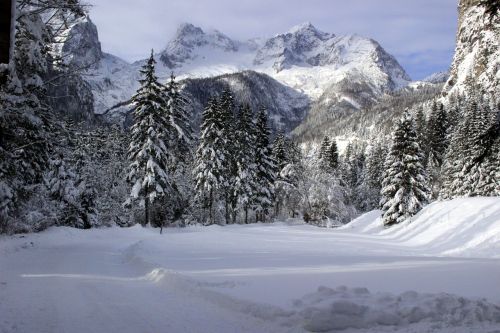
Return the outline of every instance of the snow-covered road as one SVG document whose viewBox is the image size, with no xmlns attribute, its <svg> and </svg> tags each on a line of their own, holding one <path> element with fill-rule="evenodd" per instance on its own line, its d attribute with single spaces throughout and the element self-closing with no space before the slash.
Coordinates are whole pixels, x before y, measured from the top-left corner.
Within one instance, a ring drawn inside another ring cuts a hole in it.
<svg viewBox="0 0 500 333">
<path fill-rule="evenodd" d="M 54 228 L 38 234 L 0 238 L 0 332 L 290 332 L 343 330 L 349 332 L 500 332 L 500 258 L 447 257 L 426 253 L 425 247 L 415 247 L 384 236 L 356 232 L 352 230 L 328 230 L 294 223 L 277 223 L 242 226 L 172 229 L 160 236 L 156 230 L 139 227 L 84 231 L 65 228 Z"/>
</svg>

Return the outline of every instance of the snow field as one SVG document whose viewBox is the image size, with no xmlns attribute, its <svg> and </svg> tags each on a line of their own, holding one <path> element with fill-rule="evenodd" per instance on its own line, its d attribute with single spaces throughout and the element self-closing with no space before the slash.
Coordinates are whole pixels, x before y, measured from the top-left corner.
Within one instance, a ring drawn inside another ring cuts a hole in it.
<svg viewBox="0 0 500 333">
<path fill-rule="evenodd" d="M 460 199 L 429 205 L 408 224 L 389 229 L 380 228 L 379 211 L 366 214 L 349 225 L 338 229 L 321 229 L 294 221 L 266 224 L 200 227 L 169 229 L 161 236 L 157 230 L 137 226 L 126 229 L 114 228 L 83 231 L 69 228 L 52 228 L 43 233 L 0 238 L 0 332 L 235 332 L 396 332 L 495 333 L 500 331 L 500 264 L 496 240 L 500 232 L 500 198 L 495 198 Z"/>
</svg>

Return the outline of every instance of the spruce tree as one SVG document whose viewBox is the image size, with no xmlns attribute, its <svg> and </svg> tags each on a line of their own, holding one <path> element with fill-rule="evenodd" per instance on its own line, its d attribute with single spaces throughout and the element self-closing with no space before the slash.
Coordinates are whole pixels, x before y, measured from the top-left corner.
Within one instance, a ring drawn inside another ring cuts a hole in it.
<svg viewBox="0 0 500 333">
<path fill-rule="evenodd" d="M 339 159 L 337 145 L 335 139 L 330 140 L 328 136 L 325 136 L 321 145 L 320 149 L 319 160 L 321 169 L 330 173 L 337 169 L 338 165 L 338 157 Z"/>
<path fill-rule="evenodd" d="M 431 187 L 432 198 L 436 199 L 439 195 L 442 184 L 441 169 L 444 162 L 445 154 L 449 144 L 448 140 L 449 134 L 449 126 L 448 117 L 443 105 L 444 104 L 434 102 L 429 118 L 427 131 L 428 135 L 426 140 L 428 149 L 427 174 L 428 174 Z"/>
<path fill-rule="evenodd" d="M 141 85 L 131 100 L 134 106 L 134 122 L 131 133 L 131 140 L 128 153 L 130 163 L 130 171 L 126 179 L 132 186 L 130 198 L 126 203 L 131 204 L 130 199 L 135 200 L 140 198 L 144 204 L 145 214 L 145 223 L 150 225 L 150 205 L 161 197 L 168 195 L 171 191 L 171 181 L 168 171 L 168 164 L 171 157 L 167 149 L 167 142 L 170 137 L 169 117 L 162 88 L 155 74 L 155 61 L 152 50 L 150 57 L 140 72 L 144 77 L 139 81 Z"/>
<path fill-rule="evenodd" d="M 268 125 L 268 120 L 266 108 L 262 107 L 259 110 L 257 117 L 255 135 L 256 133 L 255 154 L 255 161 L 257 172 L 257 189 L 255 199 L 255 208 L 258 221 L 264 221 L 265 216 L 269 214 L 269 208 L 272 207 L 274 196 L 274 184 L 276 177 L 276 164 L 272 156 L 272 151 L 270 145 L 270 131 Z"/>
<path fill-rule="evenodd" d="M 452 137 L 449 149 L 446 155 L 446 163 L 444 167 L 444 180 L 443 187 L 440 194 L 444 199 L 466 196 L 490 195 L 489 191 L 486 192 L 482 191 L 488 187 L 483 184 L 480 187 L 484 189 L 480 191 L 478 186 L 481 179 L 482 184 L 488 179 L 495 179 L 493 178 L 485 178 L 485 174 L 492 174 L 485 171 L 487 161 L 492 161 L 489 157 L 494 152 L 494 146 L 497 130 L 497 125 L 496 114 L 492 112 L 487 102 L 481 100 L 475 93 L 471 93 L 467 98 L 463 111 L 461 122 L 457 125 Z"/>
<path fill-rule="evenodd" d="M 225 205 L 225 218 L 227 224 L 235 222 L 236 214 L 236 208 L 238 201 L 237 191 L 234 191 L 236 182 L 238 170 L 235 157 L 237 156 L 236 139 L 235 103 L 232 94 L 230 90 L 226 90 L 221 94 L 220 101 L 220 106 L 218 109 L 218 115 L 221 126 L 221 136 L 223 145 L 220 149 L 223 156 L 224 174 L 223 172 L 224 179 L 222 188 Z"/>
<path fill-rule="evenodd" d="M 287 148 L 286 144 L 287 146 L 286 138 L 282 132 L 278 133 L 273 143 L 273 148 L 272 146 L 274 160 L 276 161 L 276 167 L 277 165 L 278 174 L 288 163 Z"/>
<path fill-rule="evenodd" d="M 208 209 L 209 213 L 208 224 L 214 224 L 214 202 L 218 199 L 219 193 L 225 182 L 225 155 L 223 151 L 225 144 L 226 144 L 222 135 L 222 126 L 221 119 L 219 115 L 219 101 L 215 98 L 211 98 L 206 106 L 202 116 L 203 118 L 198 148 L 196 154 L 194 173 L 195 178 L 198 201 L 201 201 L 204 208 Z"/>
<path fill-rule="evenodd" d="M 429 134 L 428 127 L 428 122 L 424 113 L 423 107 L 420 107 L 417 111 L 415 115 L 415 127 L 419 144 L 423 154 L 423 160 L 422 162 L 425 167 L 428 163 L 429 155 L 429 147 L 428 138 Z M 431 110 L 437 109 L 437 103 L 434 101 L 432 105 Z"/>
<path fill-rule="evenodd" d="M 429 116 L 428 127 L 428 133 L 429 157 L 436 166 L 441 167 L 443 163 L 444 155 L 448 146 L 448 135 L 449 126 L 448 121 L 447 114 L 442 103 L 438 104 L 440 105 L 434 104 Z"/>
<path fill-rule="evenodd" d="M 339 156 L 337 144 L 335 139 L 333 139 L 328 150 L 327 155 L 328 161 L 328 165 L 331 170 L 336 170 L 338 166 L 339 162 Z"/>
<path fill-rule="evenodd" d="M 255 154 L 256 136 L 254 124 L 252 117 L 252 112 L 249 105 L 243 105 L 240 109 L 237 119 L 237 124 L 235 133 L 234 152 L 234 157 L 237 170 L 234 185 L 234 195 L 237 199 L 240 206 L 244 212 L 244 223 L 248 224 L 248 212 L 253 203 L 258 188 L 257 177 L 257 169 L 255 161 Z M 237 213 L 233 210 L 233 214 Z M 234 222 L 234 214 L 233 219 Z"/>
<path fill-rule="evenodd" d="M 181 217 L 189 208 L 190 196 L 193 190 L 192 168 L 193 158 L 193 129 L 191 123 L 189 112 L 190 105 L 188 100 L 181 92 L 180 86 L 172 72 L 169 82 L 164 87 L 164 92 L 169 118 L 169 123 L 170 127 L 169 132 L 171 136 L 167 142 L 167 148 L 170 153 L 171 160 L 169 163 L 170 168 L 169 173 L 171 174 L 173 191 L 176 197 L 175 200 L 171 200 L 170 204 L 166 203 L 171 213 L 170 217 L 175 220 Z"/>
<path fill-rule="evenodd" d="M 322 166 L 323 167 L 328 167 L 328 159 L 329 151 L 331 144 L 330 140 L 328 136 L 325 136 L 321 144 L 319 154 L 320 163 Z"/>
<path fill-rule="evenodd" d="M 403 116 L 398 122 L 392 137 L 392 145 L 385 166 L 384 178 L 382 184 L 381 196 L 382 196 L 381 204 L 383 212 L 383 222 L 385 226 L 390 226 L 404 221 L 418 212 L 428 201 L 429 188 L 428 187 L 424 168 L 422 164 L 422 151 L 418 143 L 418 139 L 415 127 L 415 122 L 410 113 L 406 110 Z"/>
<path fill-rule="evenodd" d="M 360 192 L 365 193 L 365 206 L 366 210 L 376 209 L 379 207 L 380 199 L 381 186 L 384 167 L 384 163 L 387 153 L 386 149 L 382 142 L 377 141 L 368 152 L 366 159 L 366 164 L 364 170 L 363 168 L 362 185 Z"/>
<path fill-rule="evenodd" d="M 171 137 L 168 144 L 168 147 L 172 152 L 177 161 L 175 162 L 184 162 L 189 159 L 189 156 L 193 139 L 193 131 L 190 118 L 188 111 L 189 101 L 180 91 L 180 86 L 172 72 L 170 80 L 164 87 L 164 91 L 166 100 L 166 104 L 168 108 L 169 122 L 171 129 Z"/>
</svg>

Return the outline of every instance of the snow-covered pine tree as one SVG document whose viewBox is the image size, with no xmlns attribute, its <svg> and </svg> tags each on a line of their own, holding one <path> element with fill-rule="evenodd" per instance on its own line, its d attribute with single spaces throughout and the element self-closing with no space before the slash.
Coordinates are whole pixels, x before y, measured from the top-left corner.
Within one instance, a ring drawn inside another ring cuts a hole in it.
<svg viewBox="0 0 500 333">
<path fill-rule="evenodd" d="M 152 51 L 149 59 L 140 71 L 144 77 L 139 81 L 141 85 L 132 99 L 134 106 L 134 123 L 132 127 L 131 138 L 128 154 L 130 162 L 130 171 L 126 179 L 132 186 L 130 197 L 126 203 L 130 204 L 132 200 L 140 199 L 144 206 L 146 224 L 150 224 L 150 205 L 159 198 L 168 195 L 171 190 L 171 181 L 168 171 L 168 164 L 170 157 L 167 147 L 166 142 L 170 136 L 169 118 L 162 89 L 155 74 L 155 60 Z"/>
<path fill-rule="evenodd" d="M 48 45 L 50 41 L 50 31 L 43 21 L 39 12 L 18 2 L 13 60 L 10 64 L 6 82 L 0 86 L 0 230 L 6 222 L 8 217 L 14 215 L 20 199 L 25 200 L 31 196 L 34 187 L 31 185 L 41 183 L 49 159 L 51 136 L 49 120 L 50 115 L 43 104 L 44 90 L 44 78 L 47 74 L 49 67 Z"/>
<path fill-rule="evenodd" d="M 426 140 L 428 149 L 427 170 L 427 173 L 429 177 L 429 183 L 431 187 L 431 196 L 434 200 L 438 197 L 442 185 L 441 168 L 443 164 L 446 151 L 448 147 L 448 137 L 449 127 L 447 114 L 444 108 L 443 104 L 434 102 L 429 117 L 427 128 L 427 136 Z"/>
<path fill-rule="evenodd" d="M 209 214 L 207 224 L 214 224 L 214 204 L 220 195 L 220 191 L 224 184 L 226 168 L 224 159 L 225 155 L 223 151 L 225 144 L 222 134 L 222 129 L 223 125 L 219 114 L 219 101 L 215 98 L 211 98 L 206 106 L 202 115 L 203 118 L 199 143 L 196 154 L 194 173 L 196 184 L 197 197 L 203 208 L 208 210 Z"/>
<path fill-rule="evenodd" d="M 428 162 L 429 156 L 429 145 L 428 138 L 429 134 L 428 127 L 428 121 L 424 112 L 423 107 L 419 107 L 415 114 L 415 127 L 418 139 L 419 144 L 423 154 L 423 159 L 422 164 L 426 167 Z M 431 110 L 437 110 L 437 104 L 435 100 L 431 106 Z"/>
<path fill-rule="evenodd" d="M 193 131 L 188 111 L 189 100 L 180 92 L 180 85 L 175 79 L 173 72 L 170 77 L 170 81 L 164 86 L 164 91 L 166 98 L 166 104 L 168 108 L 169 122 L 172 127 L 171 134 L 172 136 L 168 145 L 169 150 L 172 152 L 172 156 L 176 158 L 173 164 L 178 164 L 175 162 L 183 162 L 188 161 L 192 145 L 193 137 Z"/>
<path fill-rule="evenodd" d="M 329 227 L 338 226 L 350 221 L 354 214 L 355 210 L 352 206 L 347 204 L 345 187 L 342 185 L 341 180 L 336 173 L 332 173 L 331 170 L 321 168 L 321 161 L 317 163 L 309 163 L 304 166 L 304 178 L 300 183 L 298 191 L 301 196 L 301 203 L 304 220 L 305 222 L 324 227 Z"/>
<path fill-rule="evenodd" d="M 276 162 L 278 173 L 288 164 L 289 160 L 288 160 L 286 143 L 286 138 L 283 132 L 279 132 L 276 137 L 273 143 L 272 149 L 273 153 L 273 157 Z"/>
<path fill-rule="evenodd" d="M 446 154 L 444 170 L 444 178 L 443 187 L 440 194 L 444 199 L 466 196 L 491 195 L 490 191 L 484 192 L 484 189 L 495 187 L 484 184 L 491 181 L 495 178 L 485 178 L 485 163 L 494 150 L 493 144 L 497 134 L 497 120 L 495 112 L 491 112 L 491 109 L 486 101 L 481 101 L 477 94 L 472 92 L 467 98 L 462 114 L 462 121 L 457 125 L 453 134 L 449 148 Z M 482 180 L 481 190 L 479 191 L 478 185 L 481 178 Z"/>
<path fill-rule="evenodd" d="M 332 139 L 331 142 L 330 147 L 329 147 L 327 156 L 328 158 L 328 163 L 329 167 L 331 170 L 335 170 L 338 168 L 339 160 L 339 156 L 337 143 L 335 139 Z"/>
<path fill-rule="evenodd" d="M 447 138 L 449 127 L 447 114 L 442 103 L 437 104 L 436 101 L 432 107 L 428 122 L 427 129 L 427 138 L 429 149 L 429 159 L 433 161 L 436 166 L 441 167 L 443 163 L 444 155 L 448 146 L 448 136 Z"/>
<path fill-rule="evenodd" d="M 328 136 L 325 136 L 321 144 L 319 151 L 319 159 L 321 168 L 325 169 L 326 171 L 329 167 L 329 152 L 331 145 L 331 144 L 330 140 Z"/>
<path fill-rule="evenodd" d="M 235 134 L 234 150 L 235 154 L 234 156 L 237 169 L 236 178 L 234 184 L 234 196 L 238 198 L 238 205 L 243 209 L 244 215 L 244 223 L 248 224 L 248 212 L 254 202 L 254 199 L 258 190 L 257 169 L 255 161 L 256 155 L 255 151 L 256 141 L 256 132 L 255 125 L 252 118 L 252 111 L 249 105 L 244 105 L 240 107 L 237 119 L 237 124 Z M 237 213 L 233 211 L 233 214 Z"/>
<path fill-rule="evenodd" d="M 286 209 L 290 212 L 290 216 L 295 217 L 298 213 L 300 206 L 300 201 L 302 198 L 300 192 L 300 183 L 303 178 L 304 173 L 304 169 L 302 165 L 302 157 L 300 151 L 294 142 L 287 138 L 283 133 L 279 133 L 273 143 L 273 157 L 276 162 L 277 168 L 277 176 L 275 182 L 275 215 L 278 216 Z"/>
<path fill-rule="evenodd" d="M 353 204 L 358 209 L 365 211 L 365 194 L 362 188 L 363 180 L 363 172 L 365 161 L 365 145 L 358 142 L 350 142 L 347 147 L 342 163 L 341 173 L 342 183 L 345 187 L 347 192 L 346 198 L 347 204 Z"/>
<path fill-rule="evenodd" d="M 415 121 L 407 109 L 402 117 L 398 122 L 392 137 L 392 143 L 389 154 L 386 161 L 381 193 L 382 198 L 381 203 L 383 214 L 383 222 L 385 226 L 390 226 L 404 221 L 418 212 L 428 201 L 429 186 L 428 186 L 424 168 L 422 164 L 422 151 L 418 143 L 418 139 L 415 127 Z"/>
<path fill-rule="evenodd" d="M 380 197 L 382 178 L 384 167 L 384 163 L 387 153 L 386 147 L 381 141 L 377 141 L 369 150 L 367 154 L 365 168 L 363 169 L 362 186 L 359 190 L 365 193 L 365 206 L 367 210 L 378 209 L 380 202 Z"/>
<path fill-rule="evenodd" d="M 264 221 L 267 214 L 269 214 L 269 208 L 272 207 L 274 198 L 274 184 L 276 177 L 276 165 L 272 155 L 272 150 L 270 146 L 270 131 L 268 125 L 267 111 L 264 107 L 260 107 L 257 117 L 256 125 L 255 162 L 257 170 L 257 189 L 254 201 L 257 221 Z"/>
<path fill-rule="evenodd" d="M 319 159 L 320 163 L 320 167 L 325 171 L 331 173 L 337 169 L 339 161 L 338 160 L 339 158 L 337 144 L 335 139 L 331 140 L 328 136 L 325 136 L 322 142 L 320 149 Z"/>
<path fill-rule="evenodd" d="M 193 149 L 194 134 L 189 113 L 189 100 L 183 95 L 179 84 L 172 73 L 169 81 L 164 87 L 164 91 L 169 118 L 169 123 L 171 127 L 169 131 L 171 135 L 167 143 L 167 148 L 170 153 L 171 160 L 169 164 L 172 188 L 176 198 L 165 204 L 170 212 L 169 217 L 173 220 L 177 220 L 187 213 L 186 211 L 190 205 L 190 199 L 194 186 L 192 177 Z M 160 217 L 164 221 L 167 217 Z"/>
<path fill-rule="evenodd" d="M 222 184 L 223 197 L 225 205 L 225 218 L 227 224 L 235 222 L 236 214 L 236 208 L 238 201 L 237 193 L 234 189 L 238 171 L 235 157 L 237 154 L 236 141 L 235 102 L 230 90 L 226 90 L 222 92 L 220 99 L 220 106 L 217 113 L 221 126 L 221 135 L 223 146 L 219 148 L 223 156 L 224 173 L 222 175 L 224 178 Z"/>
</svg>

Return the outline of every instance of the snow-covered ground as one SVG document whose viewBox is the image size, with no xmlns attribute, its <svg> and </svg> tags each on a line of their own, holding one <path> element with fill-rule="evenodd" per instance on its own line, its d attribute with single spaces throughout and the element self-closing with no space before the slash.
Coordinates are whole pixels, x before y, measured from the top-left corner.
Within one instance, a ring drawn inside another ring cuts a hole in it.
<svg viewBox="0 0 500 333">
<path fill-rule="evenodd" d="M 191 227 L 183 229 L 170 229 L 161 236 L 157 230 L 138 227 L 83 231 L 66 228 L 54 228 L 38 234 L 0 238 L 0 332 L 317 332 L 488 332 L 500 333 L 500 198 L 478 198 L 431 204 L 408 224 L 387 230 L 380 227 L 379 212 L 368 213 L 342 229 L 322 229 L 292 221 L 242 226 Z"/>
</svg>

